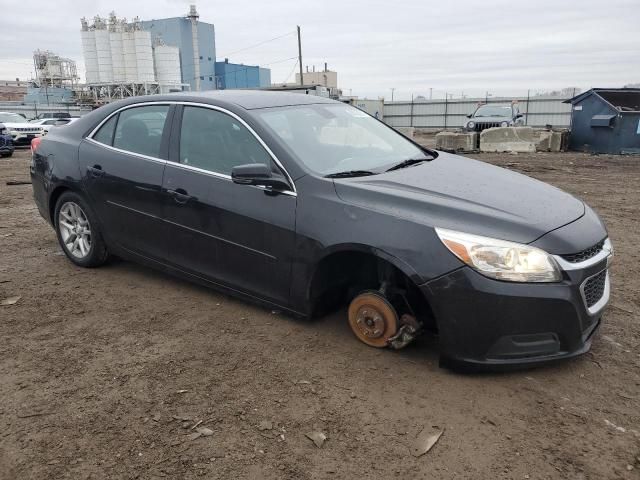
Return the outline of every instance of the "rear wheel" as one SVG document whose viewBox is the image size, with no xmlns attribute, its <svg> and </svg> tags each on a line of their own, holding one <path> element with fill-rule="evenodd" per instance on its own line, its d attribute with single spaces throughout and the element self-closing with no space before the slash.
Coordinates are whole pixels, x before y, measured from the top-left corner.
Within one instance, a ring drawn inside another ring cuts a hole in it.
<svg viewBox="0 0 640 480">
<path fill-rule="evenodd" d="M 389 344 L 389 339 L 397 333 L 398 329 L 398 315 L 395 309 L 387 299 L 378 292 L 372 291 L 367 291 L 356 296 L 351 302 L 348 309 L 348 319 L 350 327 L 357 338 L 364 343 L 371 346 L 379 348 L 387 347 Z"/>
<path fill-rule="evenodd" d="M 57 238 L 67 257 L 75 264 L 84 267 L 94 267 L 102 265 L 108 259 L 108 252 L 94 214 L 85 200 L 75 192 L 67 191 L 61 195 L 57 202 L 54 216 Z"/>
</svg>

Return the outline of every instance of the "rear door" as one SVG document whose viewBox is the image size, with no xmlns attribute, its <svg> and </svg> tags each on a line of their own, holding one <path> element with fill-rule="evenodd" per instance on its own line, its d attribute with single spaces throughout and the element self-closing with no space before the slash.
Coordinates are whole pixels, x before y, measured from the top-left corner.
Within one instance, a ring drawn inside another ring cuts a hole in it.
<svg viewBox="0 0 640 480">
<path fill-rule="evenodd" d="M 236 115 L 220 109 L 186 105 L 177 113 L 174 133 L 171 138 L 172 161 L 167 164 L 163 185 L 165 196 L 164 217 L 169 226 L 169 260 L 180 268 L 243 292 L 284 305 L 289 301 L 289 284 L 292 256 L 294 250 L 296 193 L 270 193 L 261 188 L 235 184 L 230 180 L 231 169 L 238 164 L 264 163 L 275 169 L 279 169 L 271 154 L 247 124 Z"/>
<path fill-rule="evenodd" d="M 103 227 L 104 233 L 110 241 L 125 249 L 150 258 L 164 260 L 166 256 L 166 227 L 161 219 L 162 201 L 161 188 L 168 150 L 168 138 L 172 107 L 168 104 L 147 104 L 123 109 L 105 122 L 93 136 L 81 143 L 79 152 L 81 172 L 86 189 L 92 200 Z"/>
</svg>

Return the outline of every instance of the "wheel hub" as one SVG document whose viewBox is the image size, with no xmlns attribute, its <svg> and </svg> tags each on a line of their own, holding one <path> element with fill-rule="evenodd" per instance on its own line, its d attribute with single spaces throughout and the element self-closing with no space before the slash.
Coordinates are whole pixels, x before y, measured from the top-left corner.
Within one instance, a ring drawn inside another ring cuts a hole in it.
<svg viewBox="0 0 640 480">
<path fill-rule="evenodd" d="M 364 307 L 358 310 L 356 321 L 363 335 L 367 336 L 369 338 L 378 338 L 384 333 L 385 323 L 383 317 L 377 310 L 369 307 Z"/>
</svg>

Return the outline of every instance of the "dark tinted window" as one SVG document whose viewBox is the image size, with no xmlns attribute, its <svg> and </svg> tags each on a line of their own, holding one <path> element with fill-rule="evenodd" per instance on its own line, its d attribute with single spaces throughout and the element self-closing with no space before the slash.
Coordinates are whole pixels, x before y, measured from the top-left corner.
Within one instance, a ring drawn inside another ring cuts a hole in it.
<svg viewBox="0 0 640 480">
<path fill-rule="evenodd" d="M 93 137 L 95 141 L 111 146 L 113 141 L 113 135 L 118 115 L 114 115 L 103 125 Z"/>
<path fill-rule="evenodd" d="M 212 172 L 230 175 L 233 167 L 244 164 L 261 163 L 271 166 L 271 157 L 251 132 L 233 117 L 215 110 L 196 107 L 185 107 L 183 115 L 180 142 L 180 163 L 204 169 Z"/>
<path fill-rule="evenodd" d="M 160 153 L 161 140 L 164 127 L 169 108 L 169 105 L 152 105 L 132 108 L 120 112 L 114 137 L 113 146 L 120 149 L 153 157 L 159 157 Z"/>
</svg>

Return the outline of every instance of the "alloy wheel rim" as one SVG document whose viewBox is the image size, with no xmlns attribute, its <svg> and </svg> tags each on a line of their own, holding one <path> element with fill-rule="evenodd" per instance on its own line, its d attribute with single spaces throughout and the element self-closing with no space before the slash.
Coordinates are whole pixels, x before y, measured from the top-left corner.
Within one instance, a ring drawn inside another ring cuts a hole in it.
<svg viewBox="0 0 640 480">
<path fill-rule="evenodd" d="M 91 239 L 91 228 L 87 216 L 80 206 L 74 202 L 67 202 L 62 205 L 59 213 L 58 222 L 61 237 L 66 250 L 74 257 L 80 259 L 87 257 L 91 249 L 92 240 Z"/>
</svg>

